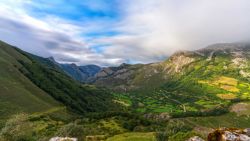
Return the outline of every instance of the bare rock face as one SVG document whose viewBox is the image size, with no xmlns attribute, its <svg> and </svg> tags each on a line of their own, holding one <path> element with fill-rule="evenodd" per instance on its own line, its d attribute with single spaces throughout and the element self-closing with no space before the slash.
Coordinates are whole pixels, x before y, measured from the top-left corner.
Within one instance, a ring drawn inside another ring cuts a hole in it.
<svg viewBox="0 0 250 141">
<path fill-rule="evenodd" d="M 193 62 L 194 60 L 195 62 L 195 59 L 191 57 L 189 57 L 189 56 L 184 53 L 186 52 L 181 52 L 181 54 L 179 53 L 177 53 L 170 58 L 171 61 L 173 66 L 172 65 L 173 69 L 172 67 L 173 70 L 170 70 L 176 73 L 180 73 L 182 70 L 182 69 L 184 66 L 189 64 Z"/>
<path fill-rule="evenodd" d="M 245 129 L 228 128 L 219 128 L 221 129 L 217 129 L 213 132 L 208 135 L 208 141 L 250 141 L 250 130 L 249 128 Z"/>
<path fill-rule="evenodd" d="M 186 141 L 206 141 L 201 138 L 197 136 L 193 136 L 195 137 L 192 137 Z"/>
<path fill-rule="evenodd" d="M 98 74 L 97 72 L 96 77 L 105 77 L 112 74 L 113 72 L 113 70 L 109 68 L 106 68 L 102 69 Z"/>
</svg>

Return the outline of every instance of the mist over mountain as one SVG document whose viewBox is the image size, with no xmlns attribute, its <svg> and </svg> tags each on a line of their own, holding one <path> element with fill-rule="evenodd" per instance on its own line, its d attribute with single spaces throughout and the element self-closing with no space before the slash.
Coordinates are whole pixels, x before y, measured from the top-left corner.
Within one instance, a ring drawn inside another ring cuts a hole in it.
<svg viewBox="0 0 250 141">
<path fill-rule="evenodd" d="M 0 141 L 250 141 L 250 20 L 249 16 L 250 0 L 187 0 L 56 0 L 0 0 Z"/>
</svg>

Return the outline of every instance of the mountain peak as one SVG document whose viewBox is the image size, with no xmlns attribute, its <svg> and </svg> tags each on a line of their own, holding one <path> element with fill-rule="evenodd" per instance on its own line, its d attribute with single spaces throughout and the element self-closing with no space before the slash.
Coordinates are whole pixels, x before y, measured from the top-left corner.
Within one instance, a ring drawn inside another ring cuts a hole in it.
<svg viewBox="0 0 250 141">
<path fill-rule="evenodd" d="M 49 60 L 53 62 L 56 62 L 53 56 L 51 56 L 47 58 Z"/>
</svg>

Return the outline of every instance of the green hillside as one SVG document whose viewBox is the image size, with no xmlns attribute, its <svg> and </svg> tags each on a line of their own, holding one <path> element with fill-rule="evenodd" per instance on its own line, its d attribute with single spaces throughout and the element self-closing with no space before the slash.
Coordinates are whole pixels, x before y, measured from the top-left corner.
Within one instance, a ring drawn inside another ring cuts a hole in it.
<svg viewBox="0 0 250 141">
<path fill-rule="evenodd" d="M 121 110 L 120 106 L 113 102 L 113 97 L 110 92 L 104 89 L 99 89 L 94 86 L 81 84 L 72 79 L 67 75 L 56 65 L 48 59 L 33 55 L 2 42 L 0 42 L 0 140 L 23 140 L 34 141 L 39 139 L 46 140 L 57 135 L 63 127 L 72 122 L 77 118 L 86 117 L 95 113 L 104 113 L 108 111 L 112 111 Z"/>
<path fill-rule="evenodd" d="M 29 105 L 28 101 L 40 104 L 40 108 L 44 107 L 49 106 L 49 103 L 56 104 L 55 99 L 56 100 L 62 103 L 72 110 L 80 113 L 89 112 L 95 112 L 109 110 L 118 106 L 113 106 L 112 99 L 112 95 L 110 95 L 108 91 L 102 89 L 98 89 L 93 86 L 83 85 L 77 82 L 72 79 L 67 75 L 56 65 L 48 59 L 47 59 L 30 54 L 16 48 L 14 48 L 4 43 L 1 43 L 1 63 L 1 69 L 3 76 L 1 79 L 2 90 L 1 94 L 7 94 L 8 92 L 12 94 L 17 94 L 13 97 L 10 97 L 10 101 Z M 30 95 L 25 96 L 19 95 L 20 99 L 17 100 L 18 94 L 23 91 Z M 6 96 L 3 95 L 2 101 L 9 101 L 9 100 L 5 100 Z M 29 100 L 28 97 L 32 97 L 33 96 L 34 100 Z M 23 105 L 27 108 L 32 107 L 37 108 L 34 106 L 27 106 Z M 12 85 L 13 83 L 16 89 L 13 89 Z M 45 104 L 40 102 L 45 101 Z M 22 99 L 27 101 L 21 101 Z M 20 90 L 22 88 L 25 90 Z"/>
<path fill-rule="evenodd" d="M 29 59 L 23 55 L 19 53 L 12 47 L 0 41 L 0 105 L 1 119 L 6 118 L 13 114 L 21 112 L 32 113 L 36 112 L 40 112 L 48 110 L 54 107 L 63 106 L 52 98 L 49 94 L 42 90 L 34 84 L 18 70 L 23 66 L 16 60 L 23 60 L 24 62 L 31 63 Z"/>
</svg>

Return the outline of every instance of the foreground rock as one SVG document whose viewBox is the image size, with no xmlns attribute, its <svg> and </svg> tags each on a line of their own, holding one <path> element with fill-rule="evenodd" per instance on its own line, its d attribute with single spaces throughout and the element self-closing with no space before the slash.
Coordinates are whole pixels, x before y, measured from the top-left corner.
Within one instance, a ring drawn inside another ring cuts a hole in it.
<svg viewBox="0 0 250 141">
<path fill-rule="evenodd" d="M 201 138 L 197 136 L 195 136 L 191 138 L 186 141 L 206 141 Z"/>
<path fill-rule="evenodd" d="M 229 128 L 222 128 L 218 129 L 208 135 L 208 141 L 250 141 L 250 128 L 245 129 Z"/>
<path fill-rule="evenodd" d="M 49 140 L 50 141 L 77 141 L 77 138 L 61 137 L 54 137 Z"/>
</svg>

